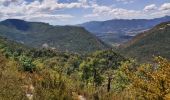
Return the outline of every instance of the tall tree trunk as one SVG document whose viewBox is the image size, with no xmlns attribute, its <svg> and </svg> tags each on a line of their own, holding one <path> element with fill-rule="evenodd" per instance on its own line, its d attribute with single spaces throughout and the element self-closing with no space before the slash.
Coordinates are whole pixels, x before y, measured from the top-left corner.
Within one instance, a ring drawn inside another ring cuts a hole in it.
<svg viewBox="0 0 170 100">
<path fill-rule="evenodd" d="M 94 70 L 93 83 L 93 84 L 95 87 L 96 89 L 96 70 Z"/>
<path fill-rule="evenodd" d="M 112 80 L 110 76 L 108 76 L 108 82 L 107 87 L 107 91 L 110 92 L 111 86 L 111 80 Z"/>
</svg>

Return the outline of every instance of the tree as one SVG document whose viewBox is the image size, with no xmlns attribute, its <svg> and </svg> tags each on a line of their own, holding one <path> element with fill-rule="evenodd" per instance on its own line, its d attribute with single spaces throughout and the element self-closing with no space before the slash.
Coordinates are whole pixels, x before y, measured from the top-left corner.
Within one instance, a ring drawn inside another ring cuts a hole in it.
<svg viewBox="0 0 170 100">
<path fill-rule="evenodd" d="M 105 72 L 107 79 L 107 92 L 110 92 L 111 87 L 111 83 L 114 77 L 114 73 L 115 75 L 114 70 L 110 69 L 109 69 Z"/>
<path fill-rule="evenodd" d="M 36 70 L 36 66 L 33 64 L 33 60 L 30 58 L 24 55 L 22 55 L 19 57 L 19 61 L 21 65 L 22 70 L 27 71 L 32 73 L 33 72 Z"/>
<path fill-rule="evenodd" d="M 99 59 L 92 58 L 88 58 L 87 61 L 83 61 L 83 63 L 81 63 L 80 68 L 81 71 L 82 69 L 82 79 L 86 81 L 86 83 L 88 83 L 92 81 L 93 81 L 93 84 L 95 87 L 101 84 L 103 79 L 101 75 L 101 71 L 102 71 L 100 67 L 101 67 L 99 63 L 101 62 L 97 60 Z"/>
<path fill-rule="evenodd" d="M 161 57 L 156 57 L 155 62 L 151 64 L 142 64 L 138 66 L 134 66 L 133 64 L 125 66 L 122 67 L 123 71 L 127 77 L 129 81 L 129 83 L 127 86 L 126 90 L 128 91 L 127 94 L 134 94 L 130 96 L 137 99 L 155 100 L 164 100 L 168 98 L 170 94 L 170 72 L 170 62 L 167 60 Z"/>
<path fill-rule="evenodd" d="M 101 85 L 106 79 L 108 83 L 107 84 L 107 90 L 110 91 L 112 78 L 113 78 L 113 73 L 114 75 L 113 71 L 117 69 L 119 65 L 120 66 L 121 65 L 121 61 L 125 61 L 125 58 L 111 50 L 106 50 L 104 51 L 98 51 L 94 53 L 89 56 L 80 64 L 80 68 L 82 71 L 82 79 L 87 81 L 85 82 L 89 83 L 91 79 L 92 80 L 94 85 L 97 86 Z"/>
</svg>

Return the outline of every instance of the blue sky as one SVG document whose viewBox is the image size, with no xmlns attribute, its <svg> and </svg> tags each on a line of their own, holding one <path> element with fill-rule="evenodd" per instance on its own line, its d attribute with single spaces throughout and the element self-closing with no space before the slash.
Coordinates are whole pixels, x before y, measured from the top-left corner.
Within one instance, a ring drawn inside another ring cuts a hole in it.
<svg viewBox="0 0 170 100">
<path fill-rule="evenodd" d="M 72 25 L 81 23 L 89 21 L 97 21 L 115 19 L 150 19 L 160 17 L 162 17 L 166 15 L 170 15 L 170 0 L 0 0 L 0 12 L 0 20 L 3 20 L 11 18 L 19 19 L 23 19 L 29 21 L 33 21 L 44 22 L 49 23 L 55 25 L 65 25 L 70 24 Z"/>
</svg>

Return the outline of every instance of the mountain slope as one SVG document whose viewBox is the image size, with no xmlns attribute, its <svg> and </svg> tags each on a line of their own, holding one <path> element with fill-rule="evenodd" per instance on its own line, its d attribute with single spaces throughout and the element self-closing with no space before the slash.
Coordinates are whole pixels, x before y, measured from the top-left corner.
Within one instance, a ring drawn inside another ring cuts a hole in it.
<svg viewBox="0 0 170 100">
<path fill-rule="evenodd" d="M 150 29 L 156 25 L 162 23 L 160 22 L 165 22 L 170 21 L 170 16 L 164 16 L 166 17 L 151 19 L 134 19 L 130 20 L 124 19 L 119 19 L 104 21 L 96 21 L 84 23 L 79 25 L 80 26 L 84 27 L 86 29 L 91 32 L 104 41 L 110 44 L 116 43 L 120 43 L 125 42 L 130 39 L 137 34 L 147 30 Z"/>
<path fill-rule="evenodd" d="M 83 28 L 82 27 L 66 26 L 53 26 L 45 23 L 35 22 L 27 22 L 22 20 L 12 19 L 7 19 L 7 20 L 0 22 L 0 35 L 15 41 L 20 42 L 28 46 L 39 48 L 43 47 L 56 49 L 60 51 L 80 52 L 89 52 L 97 50 L 99 50 L 107 48 L 107 46 L 90 33 Z"/>
<path fill-rule="evenodd" d="M 142 33 L 138 35 L 130 41 L 125 44 L 122 46 L 123 50 L 123 53 L 127 55 L 127 56 L 134 57 L 140 60 L 147 60 L 151 58 L 153 56 L 162 56 L 167 58 L 170 59 L 170 22 L 165 22 L 156 26 L 152 29 L 148 31 Z"/>
</svg>

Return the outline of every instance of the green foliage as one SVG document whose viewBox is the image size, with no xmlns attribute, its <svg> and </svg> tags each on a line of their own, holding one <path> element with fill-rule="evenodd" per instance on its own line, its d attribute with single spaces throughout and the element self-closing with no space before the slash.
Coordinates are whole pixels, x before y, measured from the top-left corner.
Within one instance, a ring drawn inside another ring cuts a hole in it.
<svg viewBox="0 0 170 100">
<path fill-rule="evenodd" d="M 53 26 L 45 23 L 31 22 L 27 22 L 20 20 L 10 19 L 2 22 L 0 22 L 0 36 L 2 36 L 12 40 L 20 42 L 27 46 L 32 47 L 38 48 L 42 48 L 43 44 L 45 44 L 45 47 L 50 48 L 54 48 L 59 51 L 61 51 L 68 52 L 66 51 L 77 53 L 85 53 L 92 52 L 98 50 L 102 50 L 107 48 L 107 46 L 95 37 L 90 33 L 83 28 L 82 27 L 70 26 Z"/>
<path fill-rule="evenodd" d="M 170 22 L 166 22 L 156 26 L 156 27 L 150 30 L 145 32 L 138 35 L 133 39 L 126 44 L 125 44 L 123 49 L 122 52 L 125 55 L 129 57 L 135 58 L 141 61 L 147 61 L 152 59 L 154 55 L 155 56 L 161 56 L 170 59 L 170 45 L 169 47 L 170 41 L 170 25 L 169 27 Z"/>
<path fill-rule="evenodd" d="M 21 69 L 24 71 L 27 71 L 32 73 L 33 72 L 36 70 L 36 66 L 33 64 L 33 60 L 30 58 L 23 55 L 22 54 L 19 58 L 19 61 L 21 65 Z"/>
<path fill-rule="evenodd" d="M 107 50 L 105 51 L 98 51 L 88 56 L 80 65 L 80 70 L 82 71 L 81 75 L 83 82 L 84 80 L 86 84 L 93 85 L 95 87 L 103 85 L 106 85 L 107 82 L 107 91 L 110 91 L 111 86 L 111 82 L 113 78 L 114 72 L 118 67 L 119 66 L 120 66 L 122 61 L 125 61 L 125 58 L 111 50 Z"/>
<path fill-rule="evenodd" d="M 98 51 L 86 55 L 82 55 L 74 54 L 66 52 L 58 52 L 53 50 L 45 49 L 41 50 L 33 49 L 29 49 L 18 44 L 14 43 L 16 45 L 11 45 L 12 42 L 5 39 L 0 39 L 0 99 L 5 100 L 13 99 L 16 100 L 26 100 L 27 96 L 26 94 L 31 92 L 35 100 L 75 100 L 80 99 L 79 96 L 83 96 L 88 100 L 111 100 L 115 99 L 122 100 L 132 100 L 136 99 L 143 100 L 168 100 L 170 97 L 170 81 L 169 77 L 170 65 L 169 61 L 161 57 L 157 57 L 155 61 L 147 64 L 140 64 L 133 60 L 129 60 L 111 50 Z M 29 91 L 31 86 L 33 90 Z"/>
<path fill-rule="evenodd" d="M 169 75 L 170 67 L 170 62 L 167 60 L 161 57 L 157 57 L 155 60 L 155 62 L 151 64 L 144 64 L 136 65 L 132 62 L 133 63 L 126 63 L 122 66 L 120 68 L 121 75 L 123 75 L 123 79 L 127 80 L 125 81 L 123 81 L 124 88 L 122 89 L 120 93 L 124 93 L 129 94 L 129 95 L 125 97 L 131 99 L 150 100 L 165 100 L 169 99 L 170 89 L 170 85 L 169 81 L 170 81 Z M 116 80 L 117 82 L 122 84 L 122 80 Z M 121 86 L 118 88 L 122 88 L 122 86 Z"/>
<path fill-rule="evenodd" d="M 128 77 L 125 72 L 128 70 L 129 70 L 133 71 L 135 68 L 136 65 L 137 67 L 136 61 L 132 60 L 129 61 L 123 62 L 122 62 L 121 66 L 115 71 L 114 78 L 112 85 L 113 89 L 114 92 L 118 92 L 118 93 L 123 91 L 123 90 L 127 88 L 127 87 L 130 83 L 131 82 L 129 78 Z M 127 67 L 128 65 L 128 69 Z"/>
</svg>

